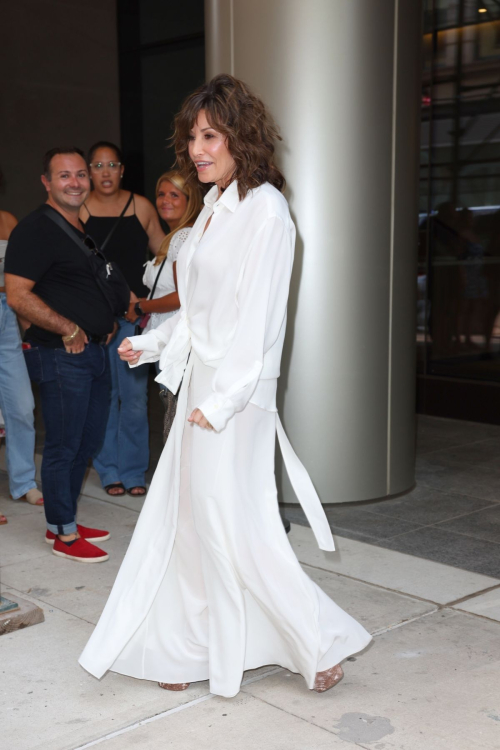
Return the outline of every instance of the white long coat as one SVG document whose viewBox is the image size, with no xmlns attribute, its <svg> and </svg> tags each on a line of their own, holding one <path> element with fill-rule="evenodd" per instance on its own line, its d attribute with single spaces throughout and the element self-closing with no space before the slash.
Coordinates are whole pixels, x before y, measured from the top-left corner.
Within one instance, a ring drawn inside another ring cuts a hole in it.
<svg viewBox="0 0 500 750">
<path fill-rule="evenodd" d="M 284 197 L 268 183 L 254 189 L 240 202 L 235 181 L 218 200 L 216 186 L 206 195 L 205 206 L 179 256 L 177 268 L 181 309 L 158 328 L 131 340 L 135 350 L 143 350 L 139 364 L 160 360 L 161 372 L 157 379 L 175 393 L 182 379 L 176 417 L 126 555 L 101 618 L 80 659 L 82 666 L 99 678 L 109 669 L 137 677 L 171 683 L 210 679 L 210 691 L 228 697 L 237 694 L 243 671 L 272 663 L 302 674 L 312 689 L 315 675 L 367 646 L 371 638 L 364 628 L 336 605 L 303 572 L 286 538 L 278 511 L 274 473 L 274 448 L 276 431 L 288 474 L 322 550 L 335 549 L 326 516 L 308 475 L 288 441 L 276 412 L 275 397 L 286 323 L 286 309 L 296 233 Z M 198 406 L 214 427 L 214 432 L 186 424 L 187 415 Z"/>
</svg>

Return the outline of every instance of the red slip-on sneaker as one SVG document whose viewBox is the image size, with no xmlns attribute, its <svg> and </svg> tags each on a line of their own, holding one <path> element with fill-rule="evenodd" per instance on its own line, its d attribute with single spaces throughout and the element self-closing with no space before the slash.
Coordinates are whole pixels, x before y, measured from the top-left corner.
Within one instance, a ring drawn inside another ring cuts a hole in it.
<svg viewBox="0 0 500 750">
<path fill-rule="evenodd" d="M 56 556 L 63 557 L 76 561 L 86 563 L 95 563 L 107 561 L 110 556 L 99 548 L 82 538 L 78 538 L 70 545 L 64 543 L 59 538 L 55 538 L 54 545 L 52 551 Z"/>
<path fill-rule="evenodd" d="M 101 543 L 108 540 L 111 534 L 107 531 L 83 526 L 77 524 L 77 528 L 78 532 L 83 539 L 92 543 Z M 56 537 L 56 535 L 47 529 L 45 537 L 45 542 L 49 544 L 53 545 Z"/>
</svg>

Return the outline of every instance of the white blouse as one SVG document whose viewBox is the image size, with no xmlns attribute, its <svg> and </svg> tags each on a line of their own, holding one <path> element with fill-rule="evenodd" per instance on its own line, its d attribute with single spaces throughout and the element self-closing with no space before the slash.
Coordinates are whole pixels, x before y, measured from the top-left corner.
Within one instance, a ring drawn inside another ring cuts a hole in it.
<svg viewBox="0 0 500 750">
<path fill-rule="evenodd" d="M 176 291 L 173 268 L 174 263 L 176 263 L 179 252 L 183 244 L 188 238 L 191 231 L 191 227 L 186 227 L 177 231 L 172 237 L 170 241 L 166 261 L 161 271 L 152 299 L 157 299 L 172 293 Z M 153 260 L 146 262 L 143 278 L 143 284 L 152 290 L 161 265 L 155 265 L 155 258 Z M 157 327 L 166 320 L 174 315 L 176 310 L 160 313 L 152 313 L 144 330 L 143 334 L 153 328 Z"/>
<path fill-rule="evenodd" d="M 178 257 L 177 274 L 181 309 L 157 328 L 130 340 L 134 349 L 143 351 L 138 364 L 160 360 L 161 371 L 157 380 L 175 393 L 179 387 L 191 347 L 205 364 L 214 368 L 212 395 L 202 403 L 196 404 L 217 431 L 222 430 L 235 412 L 243 410 L 249 401 L 267 410 L 276 411 L 275 398 L 286 324 L 286 312 L 295 243 L 295 228 L 290 216 L 287 202 L 280 192 L 268 183 L 250 191 L 243 201 L 239 200 L 237 183 L 233 181 L 218 200 L 218 188 L 214 185 L 205 198 L 205 205 Z M 204 233 L 204 227 L 211 216 L 211 222 Z"/>
</svg>

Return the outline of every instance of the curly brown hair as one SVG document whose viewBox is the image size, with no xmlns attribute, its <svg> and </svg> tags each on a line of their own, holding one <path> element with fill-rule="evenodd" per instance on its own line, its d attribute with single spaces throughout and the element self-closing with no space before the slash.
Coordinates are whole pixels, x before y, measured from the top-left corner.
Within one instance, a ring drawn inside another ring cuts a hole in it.
<svg viewBox="0 0 500 750">
<path fill-rule="evenodd" d="M 175 119 L 172 139 L 177 157 L 176 166 L 187 177 L 196 176 L 196 169 L 189 155 L 190 134 L 200 111 L 204 109 L 209 125 L 226 137 L 226 145 L 236 165 L 232 178 L 237 180 L 239 197 L 242 201 L 250 190 L 268 182 L 282 192 L 286 186 L 285 178 L 274 163 L 275 144 L 277 140 L 282 140 L 276 125 L 261 99 L 254 94 L 245 83 L 227 74 L 220 74 L 188 96 Z"/>
</svg>

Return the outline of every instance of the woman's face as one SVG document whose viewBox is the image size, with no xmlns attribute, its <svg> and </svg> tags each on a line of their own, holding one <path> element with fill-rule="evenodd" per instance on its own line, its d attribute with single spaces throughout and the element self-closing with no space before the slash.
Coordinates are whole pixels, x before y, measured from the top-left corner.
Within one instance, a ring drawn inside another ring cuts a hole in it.
<svg viewBox="0 0 500 750">
<path fill-rule="evenodd" d="M 171 182 L 167 180 L 161 182 L 158 191 L 156 201 L 156 207 L 161 218 L 172 228 L 172 222 L 178 223 L 185 212 L 187 207 L 187 197 Z"/>
<path fill-rule="evenodd" d="M 227 147 L 225 137 L 209 125 L 204 110 L 201 110 L 190 134 L 189 149 L 189 154 L 196 167 L 199 180 L 204 183 L 216 183 L 220 188 L 226 186 L 230 180 L 235 170 L 235 162 Z"/>
<path fill-rule="evenodd" d="M 120 184 L 124 169 L 123 165 L 119 163 L 118 156 L 113 149 L 105 148 L 99 148 L 94 153 L 90 167 L 90 175 L 96 192 L 108 196 L 112 195 L 120 190 Z"/>
</svg>

